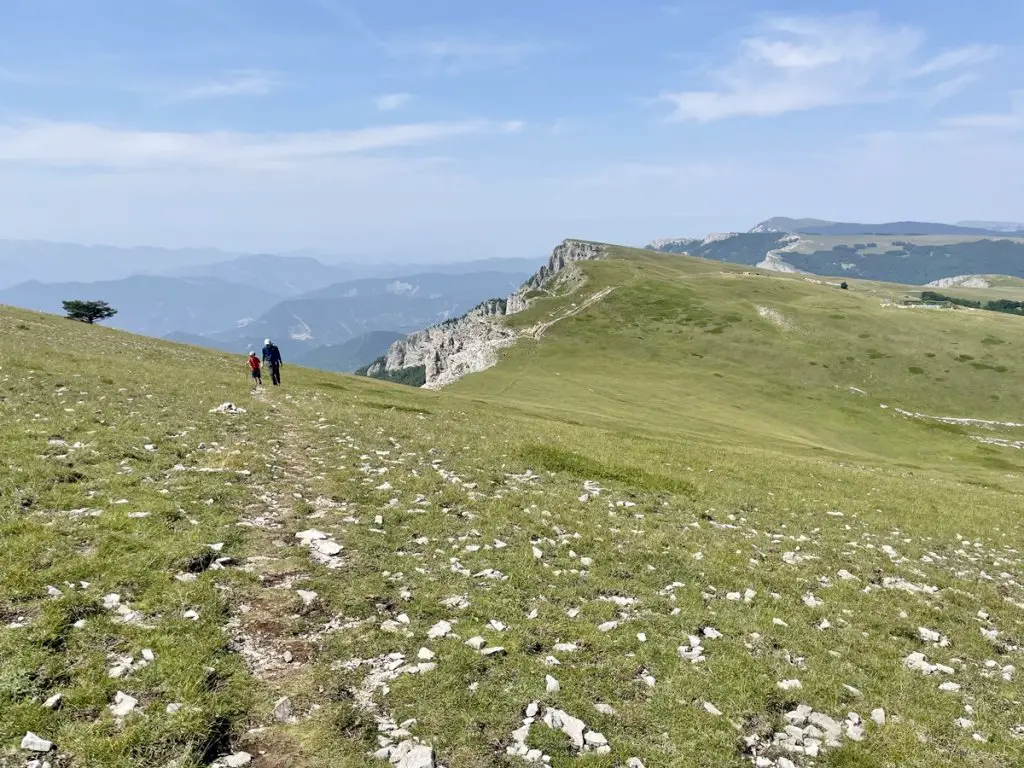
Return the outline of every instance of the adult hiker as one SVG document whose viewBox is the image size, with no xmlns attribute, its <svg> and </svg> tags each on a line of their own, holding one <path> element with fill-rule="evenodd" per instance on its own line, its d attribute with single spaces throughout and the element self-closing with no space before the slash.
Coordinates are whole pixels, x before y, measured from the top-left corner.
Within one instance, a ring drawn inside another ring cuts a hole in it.
<svg viewBox="0 0 1024 768">
<path fill-rule="evenodd" d="M 261 364 L 260 360 L 256 355 L 255 351 L 250 351 L 247 362 L 249 366 L 254 384 L 253 385 L 254 389 L 262 386 L 261 369 Z"/>
<path fill-rule="evenodd" d="M 280 369 L 283 361 L 280 350 L 270 339 L 266 339 L 262 351 L 263 362 L 270 365 L 272 384 L 276 386 L 281 384 Z"/>
</svg>

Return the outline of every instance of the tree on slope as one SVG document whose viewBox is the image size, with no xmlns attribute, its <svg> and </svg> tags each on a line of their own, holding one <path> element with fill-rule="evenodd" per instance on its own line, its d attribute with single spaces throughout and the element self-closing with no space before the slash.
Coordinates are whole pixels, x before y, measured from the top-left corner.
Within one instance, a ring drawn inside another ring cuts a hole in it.
<svg viewBox="0 0 1024 768">
<path fill-rule="evenodd" d="M 92 301 L 70 300 L 62 302 L 67 318 L 91 324 L 97 321 L 108 319 L 117 314 L 117 310 L 110 307 L 106 301 Z"/>
</svg>

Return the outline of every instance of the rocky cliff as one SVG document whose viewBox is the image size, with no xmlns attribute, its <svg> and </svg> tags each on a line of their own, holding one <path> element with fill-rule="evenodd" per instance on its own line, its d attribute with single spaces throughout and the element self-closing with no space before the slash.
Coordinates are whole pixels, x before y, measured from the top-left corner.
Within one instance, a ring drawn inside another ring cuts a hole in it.
<svg viewBox="0 0 1024 768">
<path fill-rule="evenodd" d="M 518 332 L 506 326 L 502 317 L 524 311 L 533 299 L 561 289 L 570 290 L 582 276 L 574 266 L 577 262 L 603 258 L 607 252 L 607 245 L 575 240 L 566 240 L 554 249 L 548 262 L 508 298 L 487 300 L 464 315 L 417 332 L 392 344 L 386 354 L 358 373 L 363 375 L 418 385 L 428 388 L 440 388 L 468 374 L 489 368 L 497 362 L 499 350 L 514 343 L 519 336 Z"/>
</svg>

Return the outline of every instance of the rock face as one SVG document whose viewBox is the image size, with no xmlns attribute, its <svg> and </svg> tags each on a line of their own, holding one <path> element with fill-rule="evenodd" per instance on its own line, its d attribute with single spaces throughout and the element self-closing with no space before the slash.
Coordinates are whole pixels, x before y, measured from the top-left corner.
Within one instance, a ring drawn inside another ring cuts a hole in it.
<svg viewBox="0 0 1024 768">
<path fill-rule="evenodd" d="M 371 377 L 411 383 L 430 389 L 440 388 L 474 372 L 485 370 L 497 362 L 499 350 L 514 343 L 520 334 L 501 323 L 500 318 L 526 310 L 531 299 L 551 289 L 555 283 L 579 273 L 572 268 L 576 262 L 603 258 L 607 252 L 607 245 L 574 240 L 567 240 L 555 248 L 548 262 L 507 299 L 488 299 L 463 316 L 414 333 L 392 345 L 384 355 L 359 373 Z"/>
</svg>

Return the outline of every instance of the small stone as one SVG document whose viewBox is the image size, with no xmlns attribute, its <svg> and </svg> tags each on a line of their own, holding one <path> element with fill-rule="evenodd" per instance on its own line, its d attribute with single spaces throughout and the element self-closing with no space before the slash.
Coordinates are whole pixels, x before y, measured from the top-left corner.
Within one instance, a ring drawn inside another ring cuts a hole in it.
<svg viewBox="0 0 1024 768">
<path fill-rule="evenodd" d="M 108 706 L 111 712 L 115 718 L 120 719 L 127 717 L 135 708 L 138 704 L 138 700 L 118 690 L 115 696 L 114 703 Z"/>
<path fill-rule="evenodd" d="M 141 654 L 144 660 L 148 662 L 154 662 L 156 657 L 154 653 L 151 649 L 142 649 Z"/>
<path fill-rule="evenodd" d="M 282 723 L 287 723 L 292 716 L 292 703 L 289 697 L 281 697 L 275 704 L 273 712 L 275 720 Z"/>
<path fill-rule="evenodd" d="M 549 675 L 547 675 L 545 679 L 546 683 L 546 693 L 556 693 L 560 691 L 560 683 L 556 679 Z"/>
<path fill-rule="evenodd" d="M 961 690 L 961 685 L 953 682 L 944 682 L 938 686 L 940 691 L 949 692 L 956 692 Z"/>
<path fill-rule="evenodd" d="M 587 731 L 584 736 L 585 745 L 586 744 L 592 747 L 601 747 L 608 744 L 607 739 L 600 733 L 592 731 Z"/>
<path fill-rule="evenodd" d="M 43 707 L 49 710 L 55 710 L 59 708 L 62 702 L 62 693 L 57 693 L 44 700 Z"/>
<path fill-rule="evenodd" d="M 188 610 L 183 613 L 183 618 L 194 621 L 199 621 L 199 613 L 194 610 Z"/>
<path fill-rule="evenodd" d="M 498 646 L 499 647 L 494 647 L 486 648 L 480 651 L 480 654 L 486 657 L 497 656 L 501 656 L 507 654 L 506 648 Z"/>
<path fill-rule="evenodd" d="M 617 711 L 611 706 L 605 703 L 596 703 L 593 708 L 599 713 L 603 715 L 613 717 L 617 716 Z"/>
<path fill-rule="evenodd" d="M 647 641 L 647 637 L 645 633 L 641 632 L 637 634 L 637 638 L 640 643 L 646 643 Z"/>
<path fill-rule="evenodd" d="M 309 606 L 317 599 L 318 593 L 314 591 L 301 590 L 297 590 L 297 593 L 301 600 L 304 606 Z"/>
<path fill-rule="evenodd" d="M 327 540 L 319 540 L 312 543 L 312 548 L 323 555 L 331 557 L 338 555 L 343 549 L 341 545 L 336 542 Z"/>
<path fill-rule="evenodd" d="M 703 707 L 706 712 L 712 715 L 717 716 L 721 716 L 722 712 L 710 702 L 704 702 Z"/>
<path fill-rule="evenodd" d="M 45 753 L 50 751 L 53 747 L 53 743 L 36 735 L 32 731 L 28 731 L 21 741 L 21 749 L 34 752 Z"/>
<path fill-rule="evenodd" d="M 777 683 L 778 688 L 785 691 L 796 690 L 802 689 L 802 684 L 800 680 L 792 679 L 790 680 L 784 680 Z"/>
<path fill-rule="evenodd" d="M 863 695 L 861 691 L 853 686 L 847 684 L 843 684 L 843 688 L 849 693 L 856 698 L 861 698 Z"/>
<path fill-rule="evenodd" d="M 627 768 L 645 768 L 644 764 L 639 758 L 633 757 L 628 759 L 626 764 Z"/>
<path fill-rule="evenodd" d="M 445 637 L 452 632 L 452 626 L 449 622 L 442 620 L 437 623 L 429 630 L 427 635 L 429 639 L 437 639 Z"/>
<path fill-rule="evenodd" d="M 421 648 L 418 652 L 417 657 L 422 661 L 429 661 L 433 660 L 437 656 L 434 652 L 429 649 L 425 648 Z"/>
<path fill-rule="evenodd" d="M 182 703 L 169 703 L 165 709 L 166 714 L 173 715 L 180 711 L 182 707 Z"/>
<path fill-rule="evenodd" d="M 539 702 L 532 702 L 526 707 L 525 714 L 527 718 L 533 718 L 537 716 L 539 712 Z"/>
<path fill-rule="evenodd" d="M 876 725 L 883 726 L 886 724 L 886 714 L 884 709 L 880 708 L 877 708 L 871 711 L 871 719 Z"/>
<path fill-rule="evenodd" d="M 290 650 L 285 650 L 283 654 L 283 660 L 288 664 L 292 663 L 294 657 Z"/>
<path fill-rule="evenodd" d="M 480 636 L 476 636 L 466 641 L 464 644 L 476 650 L 481 650 L 486 644 L 486 640 Z"/>
<path fill-rule="evenodd" d="M 226 757 L 221 760 L 225 768 L 242 768 L 251 764 L 252 760 L 252 757 L 248 752 L 240 751 Z"/>
<path fill-rule="evenodd" d="M 620 624 L 616 621 L 610 621 L 602 623 L 597 627 L 598 631 L 603 632 L 608 632 L 616 629 Z"/>
</svg>

